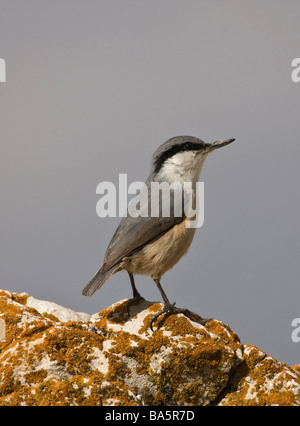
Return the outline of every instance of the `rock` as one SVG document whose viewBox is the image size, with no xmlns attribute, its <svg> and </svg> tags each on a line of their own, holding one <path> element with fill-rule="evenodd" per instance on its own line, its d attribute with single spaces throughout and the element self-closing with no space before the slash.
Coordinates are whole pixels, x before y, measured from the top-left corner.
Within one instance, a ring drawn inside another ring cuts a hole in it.
<svg viewBox="0 0 300 426">
<path fill-rule="evenodd" d="M 39 301 L 23 293 L 19 294 L 0 290 L 0 320 L 5 323 L 5 341 L 0 341 L 0 405 L 170 405 L 300 405 L 300 369 L 289 367 L 254 347 L 241 344 L 239 338 L 227 325 L 215 319 L 205 320 L 193 313 L 190 320 L 181 314 L 160 317 L 152 334 L 149 325 L 152 316 L 161 309 L 161 304 L 144 301 L 131 306 L 129 319 L 127 313 L 127 300 L 120 301 L 95 315 L 78 313 L 49 302 Z"/>
<path fill-rule="evenodd" d="M 28 296 L 26 300 L 26 306 L 31 307 L 37 310 L 38 312 L 53 315 L 59 320 L 63 322 L 71 321 L 88 322 L 92 316 L 86 313 L 76 312 L 70 309 L 61 306 L 49 301 L 39 300 L 27 295 L 26 293 L 22 293 L 21 296 Z"/>
<path fill-rule="evenodd" d="M 298 365 L 296 365 L 292 366 L 293 369 L 300 374 L 300 364 Z"/>
</svg>

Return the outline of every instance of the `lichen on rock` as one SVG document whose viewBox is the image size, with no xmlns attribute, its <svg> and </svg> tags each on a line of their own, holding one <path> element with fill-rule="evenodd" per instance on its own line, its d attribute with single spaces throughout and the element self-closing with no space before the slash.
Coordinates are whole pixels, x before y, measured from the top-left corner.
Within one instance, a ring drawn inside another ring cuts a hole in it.
<svg viewBox="0 0 300 426">
<path fill-rule="evenodd" d="M 0 342 L 0 405 L 174 405 L 300 405 L 300 375 L 298 370 L 279 362 L 253 346 L 242 345 L 238 337 L 227 325 L 217 320 L 205 320 L 193 313 L 190 319 L 180 314 L 160 317 L 153 333 L 149 327 L 152 316 L 161 309 L 161 304 L 144 301 L 132 306 L 130 318 L 127 313 L 127 300 L 121 301 L 94 315 L 78 313 L 49 302 L 39 301 L 23 293 L 19 294 L 0 290 L 0 319 L 5 321 L 5 341 Z"/>
</svg>

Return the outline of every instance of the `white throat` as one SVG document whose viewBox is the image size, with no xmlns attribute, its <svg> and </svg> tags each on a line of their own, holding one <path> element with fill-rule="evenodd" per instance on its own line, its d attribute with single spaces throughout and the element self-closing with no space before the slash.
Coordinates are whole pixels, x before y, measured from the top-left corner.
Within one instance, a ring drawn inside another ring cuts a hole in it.
<svg viewBox="0 0 300 426">
<path fill-rule="evenodd" d="M 182 183 L 187 182 L 197 182 L 199 178 L 203 165 L 208 153 L 197 153 L 189 151 L 181 152 L 166 160 L 159 172 L 157 177 L 159 181 L 165 181 L 171 184 L 173 182 L 178 182 Z"/>
</svg>

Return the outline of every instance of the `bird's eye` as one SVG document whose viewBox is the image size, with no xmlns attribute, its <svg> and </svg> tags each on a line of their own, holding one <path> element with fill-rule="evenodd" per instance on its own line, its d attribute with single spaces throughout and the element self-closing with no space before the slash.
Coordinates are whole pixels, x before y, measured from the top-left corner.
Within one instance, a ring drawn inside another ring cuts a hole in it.
<svg viewBox="0 0 300 426">
<path fill-rule="evenodd" d="M 184 143 L 186 144 L 184 145 L 186 150 L 192 150 L 193 147 L 191 143 L 187 142 L 188 143 Z"/>
</svg>

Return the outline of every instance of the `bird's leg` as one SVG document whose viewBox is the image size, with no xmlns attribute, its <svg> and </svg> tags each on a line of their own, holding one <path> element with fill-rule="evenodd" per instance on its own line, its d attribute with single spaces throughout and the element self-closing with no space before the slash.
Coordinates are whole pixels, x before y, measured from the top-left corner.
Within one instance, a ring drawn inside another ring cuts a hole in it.
<svg viewBox="0 0 300 426">
<path fill-rule="evenodd" d="M 128 301 L 127 306 L 127 311 L 129 317 L 130 315 L 129 310 L 131 305 L 136 302 L 143 300 L 145 299 L 140 295 L 140 294 L 136 288 L 133 274 L 127 271 L 129 276 L 132 288 L 133 294 L 133 298 Z"/>
<path fill-rule="evenodd" d="M 187 309 L 182 309 L 175 307 L 175 302 L 171 304 L 166 295 L 159 281 L 160 280 L 154 280 L 160 292 L 163 299 L 164 303 L 163 309 L 152 317 L 150 324 L 150 327 L 153 332 L 153 325 L 159 317 L 161 315 L 164 313 L 172 314 L 183 313 L 185 316 L 190 317 L 190 311 Z"/>
<path fill-rule="evenodd" d="M 140 295 L 135 285 L 134 278 L 133 274 L 129 272 L 128 273 L 130 280 L 132 288 L 133 294 L 133 298 L 140 297 Z"/>
</svg>

